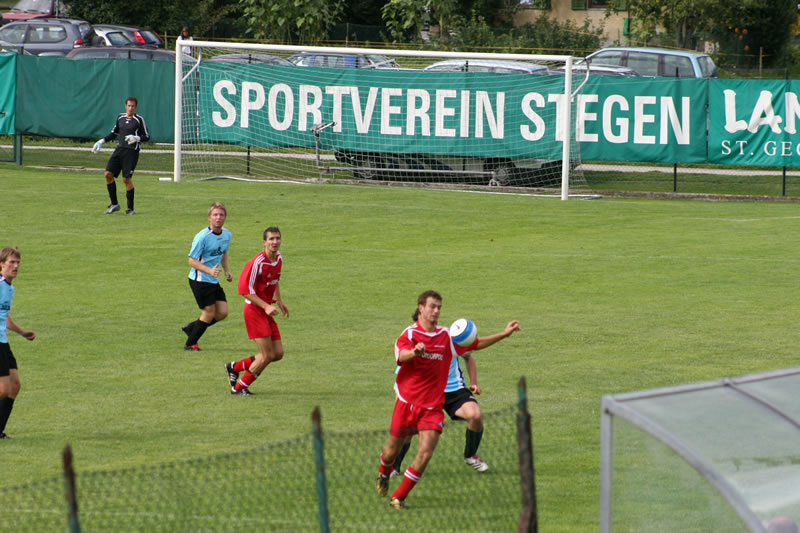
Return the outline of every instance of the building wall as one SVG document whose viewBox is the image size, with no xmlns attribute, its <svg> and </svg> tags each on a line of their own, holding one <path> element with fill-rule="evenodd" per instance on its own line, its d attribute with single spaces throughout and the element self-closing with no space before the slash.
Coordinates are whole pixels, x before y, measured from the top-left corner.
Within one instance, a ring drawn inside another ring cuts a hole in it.
<svg viewBox="0 0 800 533">
<path fill-rule="evenodd" d="M 534 21 L 544 14 L 552 19 L 562 21 L 572 20 L 576 25 L 582 25 L 587 17 L 595 28 L 603 24 L 606 40 L 605 45 L 611 45 L 618 42 L 622 45 L 629 45 L 628 39 L 623 33 L 625 19 L 628 15 L 628 11 L 620 11 L 605 18 L 606 11 L 604 6 L 592 7 L 593 3 L 598 3 L 597 0 L 584 0 L 587 9 L 573 9 L 573 4 L 581 0 L 549 0 L 550 9 L 539 9 L 526 6 L 539 3 L 543 0 L 521 0 L 521 8 L 514 19 L 515 25 L 520 26 Z M 548 1 L 544 0 L 545 6 Z"/>
</svg>

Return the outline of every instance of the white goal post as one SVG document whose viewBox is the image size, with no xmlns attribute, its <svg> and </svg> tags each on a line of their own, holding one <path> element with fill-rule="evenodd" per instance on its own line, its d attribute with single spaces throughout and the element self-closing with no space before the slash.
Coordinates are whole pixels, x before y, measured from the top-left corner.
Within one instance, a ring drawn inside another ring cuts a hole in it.
<svg viewBox="0 0 800 533">
<path fill-rule="evenodd" d="M 395 181 L 420 181 L 493 186 L 528 186 L 558 188 L 566 201 L 571 187 L 585 186 L 574 136 L 574 98 L 589 74 L 573 74 L 573 56 L 508 54 L 254 44 L 177 39 L 176 45 L 174 181 L 187 177 L 296 178 L 346 178 Z"/>
</svg>

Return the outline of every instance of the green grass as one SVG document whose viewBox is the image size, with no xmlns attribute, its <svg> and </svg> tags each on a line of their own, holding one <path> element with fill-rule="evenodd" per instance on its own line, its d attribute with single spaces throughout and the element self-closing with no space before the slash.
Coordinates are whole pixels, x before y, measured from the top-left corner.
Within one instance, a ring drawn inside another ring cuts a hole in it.
<svg viewBox="0 0 800 533">
<path fill-rule="evenodd" d="M 393 340 L 409 322 L 417 293 L 432 287 L 444 294 L 443 324 L 463 315 L 474 320 L 483 334 L 499 331 L 511 319 L 521 319 L 524 331 L 478 355 L 483 411 L 507 408 L 516 401 L 518 378 L 527 376 L 534 435 L 540 527 L 547 532 L 596 531 L 599 495 L 600 398 L 604 394 L 673 385 L 796 365 L 800 306 L 795 295 L 799 218 L 792 204 L 603 199 L 575 201 L 384 187 L 225 182 L 164 183 L 147 174 L 136 175 L 137 216 L 103 215 L 107 200 L 102 174 L 32 169 L 1 163 L 2 214 L 0 245 L 19 245 L 23 257 L 12 314 L 17 323 L 39 334 L 32 344 L 12 333 L 9 340 L 19 362 L 23 387 L 7 430 L 15 438 L 0 445 L 1 488 L 56 476 L 60 471 L 60 450 L 70 442 L 79 474 L 239 451 L 308 433 L 312 408 L 321 406 L 324 429 L 348 432 L 386 429 L 392 405 Z M 282 227 L 285 263 L 282 292 L 292 317 L 280 320 L 287 356 L 256 381 L 254 398 L 230 397 L 222 364 L 255 352 L 246 336 L 234 284 L 225 285 L 232 310 L 229 319 L 211 328 L 201 341 L 202 353 L 183 352 L 180 326 L 198 314 L 186 281 L 190 238 L 206 224 L 206 208 L 215 199 L 227 203 L 232 234 L 231 265 L 236 274 L 261 247 L 260 234 L 268 224 Z M 481 480 L 465 470 L 463 480 L 479 487 Z M 374 442 L 376 461 L 382 438 Z"/>
</svg>

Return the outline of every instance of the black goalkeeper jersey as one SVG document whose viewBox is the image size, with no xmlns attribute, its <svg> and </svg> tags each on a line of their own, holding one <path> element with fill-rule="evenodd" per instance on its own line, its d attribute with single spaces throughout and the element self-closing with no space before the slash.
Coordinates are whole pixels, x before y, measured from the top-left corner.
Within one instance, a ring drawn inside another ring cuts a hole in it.
<svg viewBox="0 0 800 533">
<path fill-rule="evenodd" d="M 146 126 L 144 118 L 137 114 L 132 117 L 128 117 L 126 113 L 119 114 L 115 125 L 109 134 L 104 137 L 105 142 L 112 141 L 118 134 L 119 138 L 117 147 L 139 151 L 141 142 L 145 142 L 149 140 L 149 133 Z M 137 135 L 141 138 L 139 143 L 128 144 L 125 138 L 129 135 Z"/>
</svg>

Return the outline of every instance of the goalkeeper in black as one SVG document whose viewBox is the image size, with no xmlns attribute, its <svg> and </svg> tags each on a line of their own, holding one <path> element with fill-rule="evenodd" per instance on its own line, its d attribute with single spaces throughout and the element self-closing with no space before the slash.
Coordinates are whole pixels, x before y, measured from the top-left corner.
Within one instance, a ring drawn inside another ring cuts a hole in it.
<svg viewBox="0 0 800 533">
<path fill-rule="evenodd" d="M 110 141 L 119 136 L 118 143 L 106 166 L 105 175 L 110 202 L 111 202 L 104 214 L 110 214 L 120 210 L 120 206 L 117 199 L 116 184 L 115 180 L 121 171 L 126 188 L 127 209 L 125 214 L 134 215 L 134 187 L 132 181 L 132 177 L 138 161 L 141 143 L 148 141 L 150 137 L 144 118 L 137 114 L 138 100 L 134 97 L 127 97 L 126 102 L 126 112 L 118 115 L 115 125 L 109 134 L 96 142 L 92 149 L 93 153 L 97 153 L 105 142 Z"/>
</svg>

